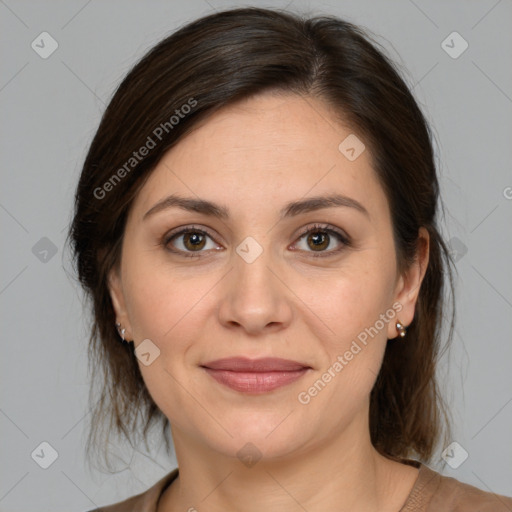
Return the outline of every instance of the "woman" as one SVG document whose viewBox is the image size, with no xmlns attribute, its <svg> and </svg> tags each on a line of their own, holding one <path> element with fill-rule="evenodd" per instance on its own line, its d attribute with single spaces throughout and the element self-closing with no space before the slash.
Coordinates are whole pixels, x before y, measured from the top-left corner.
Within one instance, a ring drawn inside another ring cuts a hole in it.
<svg viewBox="0 0 512 512">
<path fill-rule="evenodd" d="M 92 366 L 103 371 L 103 389 L 93 415 L 90 445 L 100 449 L 101 427 L 123 434 L 128 438 L 160 420 L 166 444 L 171 430 L 178 466 L 146 492 L 100 510 L 109 511 L 241 510 L 432 511 L 512 511 L 512 500 L 445 477 L 426 467 L 439 444 L 444 448 L 451 439 L 447 412 L 435 382 L 446 276 L 453 288 L 450 256 L 437 228 L 438 184 L 429 127 L 406 85 L 378 45 L 358 27 L 333 17 L 302 19 L 289 13 L 253 8 L 219 12 L 189 24 L 154 47 L 123 80 L 107 108 L 87 156 L 76 193 L 75 216 L 70 232 L 79 277 L 93 304 L 94 322 L 90 345 Z"/>
</svg>

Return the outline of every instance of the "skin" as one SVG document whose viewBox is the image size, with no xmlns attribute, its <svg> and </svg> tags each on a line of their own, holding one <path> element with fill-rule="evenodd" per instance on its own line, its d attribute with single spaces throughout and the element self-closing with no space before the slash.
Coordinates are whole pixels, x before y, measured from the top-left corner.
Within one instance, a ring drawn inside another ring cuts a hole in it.
<svg viewBox="0 0 512 512">
<path fill-rule="evenodd" d="M 396 320 L 407 326 L 412 322 L 419 290 L 428 262 L 428 232 L 421 227 L 417 260 L 404 275 L 398 275 L 388 201 L 371 166 L 369 150 L 350 162 L 337 147 L 352 131 L 334 119 L 332 109 L 316 98 L 264 93 L 222 109 L 200 124 L 163 157 L 134 201 L 126 225 L 120 267 L 110 272 L 110 291 L 117 318 L 136 345 L 149 338 L 161 353 L 148 367 L 138 362 L 149 393 L 170 421 L 180 475 L 164 492 L 158 506 L 158 512 L 196 510 L 293 511 L 398 511 L 416 481 L 418 469 L 382 457 L 371 445 L 368 420 L 369 396 L 380 368 L 387 340 L 397 337 Z M 247 396 L 217 383 L 199 365 L 215 359 L 240 355 L 252 358 L 279 357 L 306 363 L 313 368 L 297 381 L 268 393 Z M 374 324 L 397 301 L 402 309 L 306 406 L 298 401 L 298 394 L 308 390 L 366 328 Z M 369 211 L 369 218 L 351 207 L 331 207 L 280 220 L 278 212 L 288 202 L 336 192 L 357 200 Z M 170 193 L 209 200 L 229 208 L 230 218 L 223 220 L 173 207 L 143 219 L 144 213 Z M 169 243 L 168 247 L 197 255 L 191 258 L 166 250 L 159 240 L 173 229 L 192 225 L 210 232 L 198 254 L 182 234 Z M 352 243 L 347 247 L 332 234 L 320 251 L 300 231 L 316 223 L 333 225 L 349 235 Z M 251 264 L 238 255 L 235 249 L 250 235 L 264 250 Z M 263 456 L 253 467 L 247 467 L 235 454 L 250 441 Z M 322 250 L 326 257 L 313 257 Z"/>
</svg>

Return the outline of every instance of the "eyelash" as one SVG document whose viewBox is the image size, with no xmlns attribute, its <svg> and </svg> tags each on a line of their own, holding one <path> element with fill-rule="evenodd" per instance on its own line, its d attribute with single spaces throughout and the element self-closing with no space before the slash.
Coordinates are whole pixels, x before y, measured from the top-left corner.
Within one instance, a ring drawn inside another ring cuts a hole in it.
<svg viewBox="0 0 512 512">
<path fill-rule="evenodd" d="M 327 257 L 336 255 L 346 248 L 351 246 L 351 241 L 347 236 L 330 225 L 314 224 L 313 226 L 309 226 L 300 233 L 297 240 L 301 239 L 306 235 L 313 232 L 322 232 L 331 235 L 335 235 L 342 244 L 340 248 L 328 251 L 322 251 L 316 254 L 312 251 L 303 251 L 306 252 L 312 252 L 311 256 L 315 258 L 322 257 Z M 180 250 L 172 249 L 168 247 L 169 243 L 175 238 L 188 233 L 198 233 L 202 235 L 205 235 L 214 240 L 213 236 L 205 230 L 192 225 L 175 232 L 166 233 L 163 237 L 160 243 L 167 251 L 187 257 L 200 257 L 200 253 L 205 251 L 197 251 L 197 254 Z"/>
</svg>

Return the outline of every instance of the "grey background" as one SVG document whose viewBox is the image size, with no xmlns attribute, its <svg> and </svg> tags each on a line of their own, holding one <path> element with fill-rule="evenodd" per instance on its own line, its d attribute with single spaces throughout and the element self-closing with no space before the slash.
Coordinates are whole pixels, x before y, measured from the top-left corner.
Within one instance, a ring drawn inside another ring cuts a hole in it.
<svg viewBox="0 0 512 512">
<path fill-rule="evenodd" d="M 112 447 L 119 455 L 121 472 L 112 475 L 86 470 L 84 449 L 88 386 L 86 347 L 88 321 L 77 287 L 64 271 L 71 268 L 63 245 L 71 212 L 73 194 L 85 153 L 111 93 L 134 62 L 159 40 L 182 24 L 217 9 L 251 4 L 208 0 L 172 1 L 4 1 L 0 1 L 1 75 L 0 81 L 1 129 L 1 166 L 0 219 L 2 227 L 2 264 L 0 272 L 0 298 L 2 330 L 0 433 L 0 508 L 1 512 L 88 510 L 141 492 L 176 466 L 175 460 L 168 460 L 155 443 L 150 453 Z M 289 8 L 303 12 L 335 14 L 375 31 L 396 60 L 406 67 L 409 81 L 433 128 L 439 143 L 440 179 L 447 216 L 442 228 L 458 259 L 457 304 L 458 315 L 453 350 L 443 358 L 440 373 L 455 421 L 455 440 L 470 454 L 458 469 L 451 469 L 439 455 L 432 468 L 488 491 L 512 495 L 512 339 L 512 273 L 510 267 L 512 248 L 512 66 L 512 4 L 511 0 L 467 1 L 292 1 Z M 60 46 L 48 59 L 42 59 L 30 46 L 43 30 L 49 32 Z M 446 53 L 440 43 L 455 30 L 470 44 L 467 50 L 455 60 Z M 47 469 L 42 469 L 30 455 L 45 440 L 58 451 L 58 459 Z M 285 6 L 287 2 L 257 3 L 262 6 Z M 41 252 L 54 244 L 55 254 Z"/>
</svg>

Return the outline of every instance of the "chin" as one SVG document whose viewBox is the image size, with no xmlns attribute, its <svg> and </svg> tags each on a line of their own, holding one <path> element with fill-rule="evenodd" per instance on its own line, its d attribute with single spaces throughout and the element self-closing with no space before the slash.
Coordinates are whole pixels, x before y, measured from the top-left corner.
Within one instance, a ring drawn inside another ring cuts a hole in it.
<svg viewBox="0 0 512 512">
<path fill-rule="evenodd" d="M 212 437 L 212 431 L 202 433 L 207 437 L 206 442 L 215 450 L 227 456 L 235 456 L 241 460 L 245 457 L 268 459 L 283 457 L 297 451 L 307 443 L 308 433 L 301 424 L 297 424 L 297 415 L 292 413 L 287 417 L 290 411 L 281 406 L 278 413 L 273 411 L 266 414 L 262 412 L 256 415 L 254 411 L 250 414 L 236 413 L 230 418 L 225 414 L 223 426 L 234 437 L 230 437 L 223 429 L 216 429 L 217 436 Z"/>
</svg>

